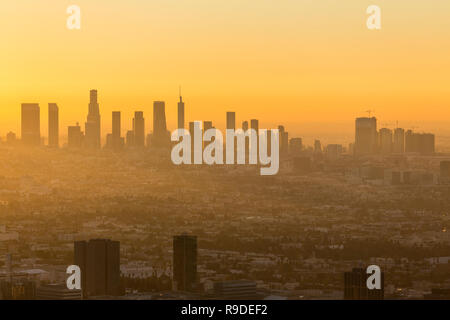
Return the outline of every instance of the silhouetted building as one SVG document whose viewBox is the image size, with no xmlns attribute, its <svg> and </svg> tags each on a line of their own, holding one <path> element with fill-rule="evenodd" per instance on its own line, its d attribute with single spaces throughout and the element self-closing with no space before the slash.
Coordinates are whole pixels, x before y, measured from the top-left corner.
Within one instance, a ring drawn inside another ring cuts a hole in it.
<svg viewBox="0 0 450 320">
<path fill-rule="evenodd" d="M 134 131 L 130 130 L 126 132 L 126 146 L 129 147 L 134 147 L 135 145 L 135 138 Z"/>
<path fill-rule="evenodd" d="M 379 142 L 380 150 L 382 154 L 390 154 L 392 151 L 393 141 L 393 137 L 392 130 L 391 130 L 387 128 L 381 128 L 379 131 Z"/>
<path fill-rule="evenodd" d="M 174 289 L 178 291 L 195 291 L 197 284 L 197 236 L 180 235 L 178 236 L 174 236 L 173 241 L 173 277 Z"/>
<path fill-rule="evenodd" d="M 314 145 L 314 153 L 318 154 L 322 153 L 322 148 L 320 140 L 315 140 Z"/>
<path fill-rule="evenodd" d="M 69 126 L 68 129 L 68 147 L 71 148 L 79 148 L 82 146 L 83 142 L 83 134 L 81 130 L 81 128 L 77 122 L 76 126 Z"/>
<path fill-rule="evenodd" d="M 136 111 L 135 114 L 133 121 L 134 139 L 134 145 L 137 147 L 144 147 L 145 145 L 145 120 L 142 111 Z"/>
<path fill-rule="evenodd" d="M 96 296 L 107 295 L 116 296 L 120 294 L 120 242 L 106 239 L 94 239 L 87 241 L 76 241 L 74 244 L 74 263 L 80 267 L 81 273 L 82 290 L 84 296 Z"/>
<path fill-rule="evenodd" d="M 97 94 L 97 90 L 91 90 L 90 95 L 89 112 L 87 117 L 87 121 L 85 124 L 85 146 L 89 148 L 98 149 L 101 147 L 101 118 L 100 114 Z"/>
<path fill-rule="evenodd" d="M 435 138 L 434 134 L 426 133 L 415 133 L 411 130 L 408 130 L 405 135 L 405 151 L 410 152 L 419 153 L 423 155 L 432 155 L 435 151 Z"/>
<path fill-rule="evenodd" d="M 152 146 L 157 148 L 166 147 L 170 147 L 170 137 L 166 127 L 165 104 L 163 101 L 154 101 L 153 124 Z"/>
<path fill-rule="evenodd" d="M 369 289 L 367 286 L 367 280 L 370 275 L 366 273 L 366 269 L 360 268 L 353 268 L 352 272 L 345 272 L 344 277 L 345 284 L 344 295 L 344 299 L 349 300 L 384 300 L 384 274 L 385 273 L 381 272 L 381 289 Z"/>
<path fill-rule="evenodd" d="M 393 150 L 394 153 L 404 153 L 405 149 L 405 133 L 404 129 L 400 128 L 396 128 L 394 131 L 394 135 Z"/>
<path fill-rule="evenodd" d="M 185 105 L 182 99 L 181 92 L 180 93 L 180 97 L 179 95 L 180 100 L 178 103 L 178 125 L 177 129 L 184 129 L 185 127 Z"/>
<path fill-rule="evenodd" d="M 279 135 L 279 139 L 280 155 L 286 156 L 289 152 L 289 135 L 287 131 L 286 133 L 284 126 L 280 125 L 279 127 L 278 125 Z"/>
<path fill-rule="evenodd" d="M 365 155 L 370 155 L 375 153 L 377 149 L 377 121 L 375 117 L 369 118 L 364 117 L 362 118 L 357 118 L 355 122 L 355 140 L 354 151 L 356 156 Z"/>
<path fill-rule="evenodd" d="M 36 293 L 36 300 L 82 300 L 82 290 L 72 289 L 67 288 L 66 284 L 45 284 L 37 288 Z"/>
<path fill-rule="evenodd" d="M 59 147 L 59 109 L 56 103 L 49 103 L 48 106 L 48 145 L 51 147 Z"/>
<path fill-rule="evenodd" d="M 112 145 L 111 145 L 114 150 L 120 150 L 123 146 L 123 139 L 121 136 L 121 114 L 119 111 L 115 111 L 113 112 L 112 113 L 112 135 L 111 139 Z"/>
<path fill-rule="evenodd" d="M 23 103 L 21 110 L 21 140 L 24 145 L 33 146 L 39 146 L 41 142 L 40 133 L 40 109 L 39 104 L 35 103 Z"/>
</svg>

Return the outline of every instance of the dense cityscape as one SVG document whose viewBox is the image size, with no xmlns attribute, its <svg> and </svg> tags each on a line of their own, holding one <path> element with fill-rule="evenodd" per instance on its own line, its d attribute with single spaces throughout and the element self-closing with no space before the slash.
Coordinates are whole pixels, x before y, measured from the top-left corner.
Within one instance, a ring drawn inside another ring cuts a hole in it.
<svg viewBox="0 0 450 320">
<path fill-rule="evenodd" d="M 450 155 L 436 149 L 435 135 L 402 128 L 378 128 L 377 118 L 370 115 L 355 119 L 355 139 L 347 145 L 335 144 L 322 145 L 319 137 L 312 146 L 304 144 L 301 137 L 290 137 L 287 129 L 280 124 L 280 169 L 276 176 L 261 176 L 258 172 L 261 164 L 248 165 L 248 142 L 246 146 L 246 165 L 174 165 L 170 159 L 171 142 L 163 101 L 154 101 L 152 130 L 146 129 L 144 111 L 135 111 L 132 129 L 123 134 L 120 111 L 112 112 L 112 130 L 102 144 L 101 116 L 97 90 L 91 90 L 85 127 L 75 124 L 66 128 L 67 140 L 62 144 L 59 120 L 59 105 L 48 103 L 48 137 L 42 137 L 39 103 L 24 103 L 21 107 L 21 134 L 8 132 L 0 147 L 0 298 L 6 299 L 307 299 L 450 299 L 450 201 Z M 383 273 L 383 288 L 369 293 L 365 287 L 365 268 L 370 265 L 378 265 Z M 260 130 L 258 119 L 243 120 L 238 126 L 235 112 L 228 111 L 225 116 L 227 129 Z M 82 274 L 82 290 L 70 290 L 66 287 L 67 267 L 74 264 L 80 266 Z M 177 128 L 186 128 L 185 104 L 180 94 L 177 110 Z M 212 120 L 201 123 L 203 130 L 215 127 Z M 187 129 L 192 132 L 197 122 L 188 122 Z"/>
</svg>

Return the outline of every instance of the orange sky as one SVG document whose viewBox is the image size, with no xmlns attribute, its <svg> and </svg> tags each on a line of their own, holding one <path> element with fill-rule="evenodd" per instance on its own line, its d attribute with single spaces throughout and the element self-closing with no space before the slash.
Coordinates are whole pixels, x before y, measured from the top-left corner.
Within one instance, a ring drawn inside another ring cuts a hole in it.
<svg viewBox="0 0 450 320">
<path fill-rule="evenodd" d="M 178 87 L 181 83 L 186 103 L 187 120 L 213 120 L 218 128 L 224 126 L 226 110 L 236 111 L 238 121 L 259 117 L 262 127 L 271 127 L 280 123 L 286 124 L 290 132 L 302 134 L 302 122 L 336 122 L 353 124 L 353 117 L 365 115 L 365 110 L 373 108 L 381 123 L 417 123 L 427 129 L 433 121 L 450 121 L 450 2 L 446 0 L 423 1 L 419 0 L 348 0 L 344 1 L 322 0 L 194 0 L 117 0 L 113 1 L 101 0 L 14 0 L 0 3 L 0 136 L 11 130 L 20 132 L 20 102 L 40 102 L 42 134 L 47 135 L 47 102 L 56 102 L 60 107 L 61 133 L 66 134 L 66 126 L 86 119 L 89 89 L 98 89 L 103 129 L 109 131 L 112 110 L 123 110 L 123 131 L 130 129 L 133 110 L 144 110 L 148 129 L 151 130 L 152 100 L 165 100 L 169 129 L 175 126 Z M 371 31 L 366 28 L 366 8 L 373 3 L 382 8 L 382 31 Z M 71 31 L 66 28 L 66 7 L 71 4 L 80 5 L 82 12 L 81 31 Z"/>
</svg>

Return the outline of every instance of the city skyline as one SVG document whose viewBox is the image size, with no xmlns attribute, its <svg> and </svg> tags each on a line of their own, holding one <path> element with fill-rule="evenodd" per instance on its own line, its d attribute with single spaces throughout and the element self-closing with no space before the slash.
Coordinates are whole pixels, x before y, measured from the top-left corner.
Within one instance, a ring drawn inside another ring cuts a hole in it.
<svg viewBox="0 0 450 320">
<path fill-rule="evenodd" d="M 383 29 L 373 33 L 365 27 L 367 3 L 353 0 L 344 4 L 328 0 L 318 3 L 288 2 L 275 8 L 270 2 L 264 1 L 255 6 L 250 3 L 243 5 L 233 1 L 212 5 L 203 1 L 194 6 L 186 0 L 178 1 L 176 6 L 172 3 L 134 1 L 132 5 L 121 1 L 110 3 L 102 0 L 94 2 L 82 0 L 78 3 L 83 10 L 83 25 L 80 31 L 68 31 L 64 24 L 66 4 L 53 0 L 43 0 L 41 5 L 29 5 L 21 0 L 2 5 L 4 28 L 16 31 L 6 35 L 5 42 L 13 44 L 0 53 L 0 61 L 5 61 L 0 86 L 0 127 L 2 136 L 18 127 L 16 106 L 25 101 L 57 101 L 64 110 L 60 123 L 67 127 L 74 120 L 84 123 L 85 92 L 92 86 L 102 91 L 102 106 L 105 116 L 121 105 L 124 118 L 128 118 L 134 109 L 150 108 L 154 100 L 164 100 L 168 108 L 169 128 L 176 125 L 177 91 L 181 83 L 191 119 L 218 118 L 223 111 L 232 108 L 246 119 L 257 113 L 265 127 L 273 127 L 271 120 L 276 113 L 278 121 L 290 125 L 306 122 L 340 122 L 362 116 L 367 109 L 374 109 L 377 116 L 391 122 L 401 119 L 410 122 L 436 122 L 449 119 L 450 94 L 447 87 L 449 70 L 447 54 L 449 44 L 447 40 L 448 28 L 439 21 L 446 21 L 450 5 L 447 1 L 436 0 L 432 8 L 417 0 L 383 3 Z M 30 55 L 29 47 L 39 48 Z"/>
</svg>

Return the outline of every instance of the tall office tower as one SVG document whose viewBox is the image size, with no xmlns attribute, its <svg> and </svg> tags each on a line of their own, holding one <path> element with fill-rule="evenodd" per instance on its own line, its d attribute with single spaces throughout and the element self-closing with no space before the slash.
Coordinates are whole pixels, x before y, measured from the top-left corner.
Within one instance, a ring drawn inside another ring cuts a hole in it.
<svg viewBox="0 0 450 320">
<path fill-rule="evenodd" d="M 392 130 L 391 130 L 387 128 L 381 128 L 379 131 L 379 142 L 380 150 L 382 154 L 388 154 L 392 153 L 393 141 L 393 137 Z"/>
<path fill-rule="evenodd" d="M 375 117 L 369 118 L 364 117 L 362 118 L 357 118 L 355 122 L 355 144 L 354 148 L 356 156 L 366 155 L 370 155 L 375 153 L 377 149 L 377 121 Z"/>
<path fill-rule="evenodd" d="M 419 153 L 423 155 L 429 155 L 435 153 L 435 138 L 434 134 L 426 133 L 415 133 L 409 129 L 405 135 L 405 152 L 412 152 Z"/>
<path fill-rule="evenodd" d="M 396 128 L 394 131 L 394 135 L 393 152 L 396 153 L 404 153 L 405 149 L 405 133 L 404 129 L 400 128 Z"/>
<path fill-rule="evenodd" d="M 106 295 L 117 296 L 120 294 L 120 242 L 107 239 L 95 239 L 87 241 L 76 241 L 74 244 L 74 264 L 79 266 L 81 270 L 81 281 L 83 294 L 85 297 Z"/>
<path fill-rule="evenodd" d="M 134 145 L 138 147 L 144 147 L 145 145 L 145 120 L 142 111 L 136 111 L 135 114 L 133 121 L 134 141 Z"/>
<path fill-rule="evenodd" d="M 23 103 L 21 107 L 21 135 L 22 143 L 29 146 L 39 146 L 41 141 L 40 134 L 40 109 L 39 104 L 35 103 Z"/>
<path fill-rule="evenodd" d="M 59 109 L 56 103 L 49 103 L 48 106 L 48 144 L 50 147 L 54 147 L 58 148 L 59 146 Z"/>
<path fill-rule="evenodd" d="M 113 149 L 117 150 L 121 148 L 122 147 L 121 128 L 121 114 L 119 111 L 116 111 L 112 112 L 112 145 Z"/>
<path fill-rule="evenodd" d="M 152 146 L 157 147 L 170 147 L 170 137 L 167 131 L 166 123 L 165 108 L 165 103 L 162 101 L 154 101 L 153 118 L 153 127 Z"/>
<path fill-rule="evenodd" d="M 314 153 L 318 154 L 322 153 L 322 148 L 320 140 L 315 140 L 314 145 Z"/>
<path fill-rule="evenodd" d="M 278 125 L 280 144 L 279 142 L 280 150 L 280 155 L 286 156 L 288 154 L 289 146 L 289 136 L 287 131 L 286 133 L 284 126 L 280 125 L 279 127 Z"/>
<path fill-rule="evenodd" d="M 178 103 L 178 125 L 177 129 L 184 129 L 185 127 L 185 105 L 182 99 L 181 93 L 181 89 L 180 91 L 180 95 L 179 96 L 180 100 Z"/>
<path fill-rule="evenodd" d="M 129 147 L 134 147 L 135 145 L 135 138 L 134 131 L 130 130 L 128 130 L 126 134 L 126 146 Z"/>
<path fill-rule="evenodd" d="M 87 118 L 87 122 L 85 124 L 85 143 L 86 147 L 95 149 L 99 149 L 101 146 L 101 118 L 100 114 L 97 94 L 97 90 L 90 90 L 90 97 L 89 110 Z"/>
<path fill-rule="evenodd" d="M 68 129 L 68 147 L 71 148 L 79 148 L 82 146 L 83 138 L 83 133 L 81 132 L 81 128 L 77 122 L 76 126 L 69 126 Z"/>
<path fill-rule="evenodd" d="M 300 155 L 302 152 L 303 147 L 302 140 L 301 138 L 291 138 L 289 144 L 289 153 L 293 155 Z"/>
<path fill-rule="evenodd" d="M 345 272 L 344 275 L 345 286 L 344 293 L 344 299 L 349 300 L 384 300 L 384 272 L 381 273 L 381 289 L 373 289 L 371 290 L 367 288 L 367 280 L 370 275 L 366 273 L 366 270 L 362 268 L 353 268 L 352 272 Z"/>
<path fill-rule="evenodd" d="M 174 236 L 173 241 L 173 277 L 174 289 L 178 291 L 193 291 L 196 289 L 197 279 L 197 236 L 180 235 L 178 236 Z"/>
<path fill-rule="evenodd" d="M 235 118 L 235 112 L 227 112 L 226 115 L 226 129 L 230 129 L 234 130 L 236 129 Z"/>
</svg>

